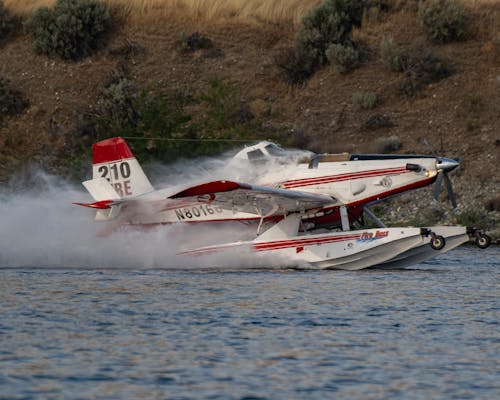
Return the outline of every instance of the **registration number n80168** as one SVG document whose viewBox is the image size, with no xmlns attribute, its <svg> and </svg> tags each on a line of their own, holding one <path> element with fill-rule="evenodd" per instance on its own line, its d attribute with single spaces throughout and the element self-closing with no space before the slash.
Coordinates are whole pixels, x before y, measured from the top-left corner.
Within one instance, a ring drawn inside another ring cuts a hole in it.
<svg viewBox="0 0 500 400">
<path fill-rule="evenodd" d="M 219 206 L 215 206 L 209 205 L 202 204 L 190 207 L 175 209 L 176 216 L 179 221 L 189 219 L 195 219 L 203 217 L 207 217 L 216 214 L 220 214 L 224 211 Z"/>
</svg>

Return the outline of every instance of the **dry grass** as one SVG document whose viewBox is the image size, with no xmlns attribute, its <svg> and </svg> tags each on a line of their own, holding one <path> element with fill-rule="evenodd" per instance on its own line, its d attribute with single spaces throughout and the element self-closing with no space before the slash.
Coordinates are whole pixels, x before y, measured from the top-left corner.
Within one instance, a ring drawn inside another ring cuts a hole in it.
<svg viewBox="0 0 500 400">
<path fill-rule="evenodd" d="M 312 7 L 319 4 L 322 0 L 103 0 L 107 5 L 121 8 L 132 23 L 138 23 L 145 22 L 152 23 L 156 22 L 166 24 L 166 18 L 184 19 L 188 18 L 216 22 L 223 20 L 260 21 L 274 23 L 291 22 L 295 24 L 300 23 L 302 16 Z M 3 4 L 14 13 L 20 15 L 27 15 L 37 8 L 43 6 L 51 6 L 55 4 L 55 0 L 5 0 Z"/>
<path fill-rule="evenodd" d="M 124 15 L 128 23 L 139 28 L 161 26 L 172 23 L 190 20 L 197 23 L 204 22 L 211 24 L 217 24 L 223 22 L 232 22 L 249 23 L 262 22 L 274 24 L 290 23 L 297 27 L 300 23 L 302 18 L 308 10 L 322 2 L 322 0 L 102 0 L 103 2 L 117 10 L 120 15 Z M 475 17 L 479 17 L 484 23 L 477 24 L 476 33 L 483 37 L 496 38 L 500 33 L 500 5 L 498 0 L 462 0 Z M 15 14 L 23 16 L 29 15 L 35 9 L 42 6 L 53 6 L 57 0 L 4 0 L 4 5 Z M 403 0 L 398 0 L 398 4 L 402 4 Z"/>
</svg>

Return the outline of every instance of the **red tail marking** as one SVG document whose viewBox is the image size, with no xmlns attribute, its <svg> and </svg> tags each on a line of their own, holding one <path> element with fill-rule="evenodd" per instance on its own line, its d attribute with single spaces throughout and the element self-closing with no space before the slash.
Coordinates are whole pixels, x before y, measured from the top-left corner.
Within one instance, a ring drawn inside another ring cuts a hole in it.
<svg viewBox="0 0 500 400">
<path fill-rule="evenodd" d="M 109 209 L 111 204 L 112 202 L 113 204 L 113 200 L 102 200 L 104 201 L 99 201 L 92 203 L 81 203 L 77 202 L 73 203 L 73 204 L 91 208 L 100 209 Z"/>
<path fill-rule="evenodd" d="M 132 152 L 124 139 L 120 137 L 115 137 L 98 142 L 93 145 L 93 164 L 98 164 L 106 162 L 118 161 L 124 159 L 133 158 L 134 156 Z"/>
</svg>

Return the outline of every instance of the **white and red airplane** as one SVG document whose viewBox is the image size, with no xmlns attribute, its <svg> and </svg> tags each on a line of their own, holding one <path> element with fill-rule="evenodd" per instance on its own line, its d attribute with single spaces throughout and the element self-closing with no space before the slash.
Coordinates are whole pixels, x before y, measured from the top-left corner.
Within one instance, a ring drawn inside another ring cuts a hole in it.
<svg viewBox="0 0 500 400">
<path fill-rule="evenodd" d="M 436 156 L 320 154 L 285 150 L 273 143 L 265 141 L 245 148 L 235 155 L 221 172 L 228 178 L 215 177 L 192 185 L 155 190 L 123 138 L 116 137 L 93 144 L 93 178 L 82 183 L 96 201 L 76 204 L 97 209 L 96 220 L 109 222 L 109 232 L 121 226 L 147 227 L 162 224 L 187 223 L 238 223 L 240 236 L 232 242 L 193 249 L 180 253 L 189 256 L 197 256 L 244 248 L 249 249 L 255 254 L 272 254 L 284 259 L 283 265 L 306 263 L 321 268 L 361 269 L 375 265 L 406 266 L 433 257 L 433 250 L 447 251 L 463 243 L 474 235 L 479 247 L 488 247 L 490 239 L 479 231 L 462 227 L 388 228 L 368 209 L 369 205 L 402 193 L 429 185 L 437 181 L 437 196 L 444 178 L 452 204 L 457 205 L 447 173 L 458 166 L 458 161 Z M 367 229 L 362 222 L 363 214 L 370 216 L 379 228 Z M 357 222 L 361 224 L 361 230 L 352 229 Z M 242 176 L 254 183 L 242 183 Z"/>
<path fill-rule="evenodd" d="M 455 202 L 447 173 L 458 166 L 458 161 L 434 156 L 322 154 L 285 150 L 273 143 L 265 141 L 243 149 L 228 162 L 225 171 L 227 179 L 215 179 L 180 188 L 154 189 L 123 137 L 116 137 L 93 144 L 93 179 L 82 183 L 96 201 L 89 203 L 75 203 L 80 205 L 97 209 L 96 220 L 113 222 L 113 226 L 125 225 L 148 226 L 156 224 L 216 222 L 255 222 L 260 224 L 260 232 L 265 224 L 273 224 L 292 212 L 300 213 L 303 221 L 302 228 L 307 230 L 320 227 L 341 227 L 346 230 L 365 213 L 376 218 L 367 207 L 371 204 L 408 191 L 429 185 L 444 177 L 451 199 Z M 246 183 L 239 180 L 243 175 L 253 183 Z"/>
</svg>

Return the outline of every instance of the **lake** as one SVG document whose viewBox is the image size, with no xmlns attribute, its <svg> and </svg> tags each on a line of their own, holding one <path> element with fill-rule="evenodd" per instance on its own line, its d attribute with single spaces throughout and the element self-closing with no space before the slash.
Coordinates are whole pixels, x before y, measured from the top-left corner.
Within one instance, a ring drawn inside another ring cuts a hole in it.
<svg viewBox="0 0 500 400">
<path fill-rule="evenodd" d="M 0 270 L 0 399 L 120 399 L 316 399 L 335 398 L 358 399 L 500 399 L 500 247 L 492 247 L 483 251 L 466 245 L 432 261 L 404 270 L 324 271 L 225 269 L 98 268 L 4 267 Z"/>
</svg>

